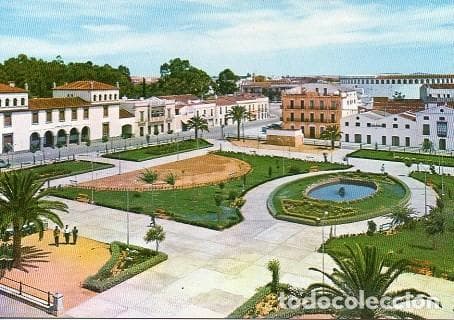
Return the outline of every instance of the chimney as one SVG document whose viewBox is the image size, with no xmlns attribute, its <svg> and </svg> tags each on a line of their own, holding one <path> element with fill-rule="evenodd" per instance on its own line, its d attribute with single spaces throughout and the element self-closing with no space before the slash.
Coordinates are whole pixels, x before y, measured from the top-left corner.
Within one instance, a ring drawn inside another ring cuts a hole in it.
<svg viewBox="0 0 454 320">
<path fill-rule="evenodd" d="M 29 86 L 28 83 L 26 83 L 24 84 L 24 88 L 27 92 L 29 90 Z"/>
<path fill-rule="evenodd" d="M 90 81 L 90 89 L 93 89 L 94 87 L 94 81 Z"/>
<path fill-rule="evenodd" d="M 56 82 L 53 82 L 53 87 L 55 90 L 56 86 Z"/>
<path fill-rule="evenodd" d="M 116 83 L 116 86 L 119 90 L 120 86 L 118 80 Z"/>
<path fill-rule="evenodd" d="M 15 82 L 13 81 L 9 81 L 8 84 L 9 82 L 9 86 L 14 88 L 15 86 Z"/>
</svg>

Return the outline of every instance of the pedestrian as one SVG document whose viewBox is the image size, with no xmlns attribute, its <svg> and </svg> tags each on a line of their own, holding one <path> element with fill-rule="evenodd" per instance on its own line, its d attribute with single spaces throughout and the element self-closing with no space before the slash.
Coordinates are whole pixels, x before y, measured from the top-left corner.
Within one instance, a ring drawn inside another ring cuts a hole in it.
<svg viewBox="0 0 454 320">
<path fill-rule="evenodd" d="M 71 233 L 68 225 L 66 225 L 64 231 L 64 236 L 66 245 L 67 244 L 69 244 L 70 239 L 70 235 Z"/>
<path fill-rule="evenodd" d="M 155 215 L 156 214 L 151 214 L 150 217 L 151 218 L 150 221 L 149 227 L 153 227 L 156 226 Z"/>
<path fill-rule="evenodd" d="M 53 232 L 54 240 L 56 248 L 57 247 L 59 247 L 59 242 L 60 230 L 57 225 L 56 227 L 55 225 L 55 228 Z"/>
<path fill-rule="evenodd" d="M 78 230 L 76 226 L 75 225 L 72 231 L 73 241 L 74 246 L 76 244 L 78 235 Z"/>
</svg>

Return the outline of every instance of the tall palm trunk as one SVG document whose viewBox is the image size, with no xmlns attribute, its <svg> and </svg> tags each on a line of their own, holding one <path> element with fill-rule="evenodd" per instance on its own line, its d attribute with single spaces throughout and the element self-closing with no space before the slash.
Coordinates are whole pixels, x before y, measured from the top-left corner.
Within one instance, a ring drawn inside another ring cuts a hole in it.
<svg viewBox="0 0 454 320">
<path fill-rule="evenodd" d="M 13 238 L 13 251 L 14 263 L 15 265 L 19 265 L 21 261 L 21 238 L 22 240 L 21 231 L 21 227 L 20 223 L 14 221 L 13 226 L 13 233 L 14 231 Z"/>
<path fill-rule="evenodd" d="M 331 140 L 331 149 L 334 149 L 335 147 L 335 140 L 333 137 Z"/>
<path fill-rule="evenodd" d="M 239 142 L 240 138 L 240 128 L 241 122 L 239 121 L 237 121 L 237 139 Z"/>
</svg>

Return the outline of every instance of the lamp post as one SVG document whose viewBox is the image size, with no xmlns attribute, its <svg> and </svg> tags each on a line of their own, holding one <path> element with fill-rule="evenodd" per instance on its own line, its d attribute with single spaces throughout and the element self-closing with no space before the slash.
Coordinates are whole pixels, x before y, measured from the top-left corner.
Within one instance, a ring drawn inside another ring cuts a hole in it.
<svg viewBox="0 0 454 320">
<path fill-rule="evenodd" d="M 325 281 L 325 274 L 324 276 L 325 268 L 325 241 L 324 230 L 325 220 L 328 215 L 328 213 L 329 212 L 325 211 L 323 216 L 322 223 L 322 272 L 323 270 L 322 277 L 322 282 L 324 285 Z"/>
<path fill-rule="evenodd" d="M 424 214 L 427 215 L 427 170 L 424 170 Z"/>
<path fill-rule="evenodd" d="M 177 131 L 176 136 L 176 141 L 177 157 L 177 162 L 179 159 L 179 146 L 178 142 L 179 134 Z"/>
<path fill-rule="evenodd" d="M 130 238 L 130 223 L 129 206 L 129 191 L 130 190 L 126 189 L 126 205 L 127 217 L 126 215 L 127 223 L 127 244 L 129 248 Z"/>
</svg>

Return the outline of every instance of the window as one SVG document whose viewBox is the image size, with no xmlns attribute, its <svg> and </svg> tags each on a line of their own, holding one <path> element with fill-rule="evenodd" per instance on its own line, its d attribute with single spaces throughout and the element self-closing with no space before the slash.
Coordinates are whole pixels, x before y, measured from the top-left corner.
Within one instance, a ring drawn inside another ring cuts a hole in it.
<svg viewBox="0 0 454 320">
<path fill-rule="evenodd" d="M 367 123 L 367 127 L 371 127 L 371 123 Z"/>
<path fill-rule="evenodd" d="M 288 108 L 293 109 L 294 107 L 294 100 L 290 100 L 290 107 Z"/>
<path fill-rule="evenodd" d="M 410 137 L 405 137 L 405 145 L 406 147 L 410 147 Z"/>
<path fill-rule="evenodd" d="M 108 106 L 104 106 L 103 109 L 103 117 L 108 117 L 109 113 Z"/>
<path fill-rule="evenodd" d="M 93 101 L 96 101 L 96 95 L 93 96 Z"/>
<path fill-rule="evenodd" d="M 440 122 L 441 121 L 445 121 L 445 117 L 439 117 Z"/>
<path fill-rule="evenodd" d="M 439 150 L 446 150 L 446 139 L 440 139 L 439 142 Z"/>
<path fill-rule="evenodd" d="M 334 110 L 337 108 L 336 103 L 337 102 L 333 101 L 331 103 L 331 109 Z"/>
<path fill-rule="evenodd" d="M 71 119 L 72 121 L 76 121 L 77 119 L 77 109 L 71 109 Z"/>
<path fill-rule="evenodd" d="M 349 142 L 350 138 L 349 140 L 349 134 L 345 134 L 345 142 Z"/>
<path fill-rule="evenodd" d="M 360 127 L 360 122 L 356 122 L 355 125 L 356 127 Z"/>
<path fill-rule="evenodd" d="M 59 121 L 65 121 L 65 110 L 63 109 L 64 110 L 59 110 Z"/>
<path fill-rule="evenodd" d="M 12 123 L 12 118 L 11 113 L 4 113 L 4 127 L 11 127 Z"/>
<path fill-rule="evenodd" d="M 448 128 L 447 126 L 447 122 L 437 122 L 437 136 L 440 137 L 447 137 L 447 132 Z"/>
<path fill-rule="evenodd" d="M 366 138 L 366 142 L 367 144 L 371 144 L 371 135 L 367 135 Z"/>
<path fill-rule="evenodd" d="M 430 125 L 428 124 L 423 124 L 423 135 L 430 135 Z"/>
<path fill-rule="evenodd" d="M 393 128 L 398 128 L 398 124 L 393 124 Z"/>
<path fill-rule="evenodd" d="M 52 121 L 52 111 L 50 110 L 48 111 L 46 111 L 46 121 L 47 123 L 51 123 Z"/>
<path fill-rule="evenodd" d="M 410 125 L 408 124 L 406 124 L 405 127 L 405 129 L 410 129 Z"/>
<path fill-rule="evenodd" d="M 319 102 L 320 106 L 320 109 L 323 110 L 324 108 L 324 101 L 320 100 Z"/>
<path fill-rule="evenodd" d="M 310 113 L 310 122 L 314 122 L 314 113 Z"/>
<path fill-rule="evenodd" d="M 305 100 L 302 100 L 300 101 L 301 109 L 304 109 L 305 108 L 304 101 Z"/>
<path fill-rule="evenodd" d="M 310 108 L 313 109 L 314 107 L 314 100 L 310 100 Z"/>
<path fill-rule="evenodd" d="M 101 101 L 102 100 L 102 96 L 101 93 L 98 97 L 98 100 Z"/>
<path fill-rule="evenodd" d="M 304 113 L 301 113 L 300 118 L 302 123 L 303 121 L 304 123 Z"/>
<path fill-rule="evenodd" d="M 107 100 L 107 94 L 104 94 L 104 100 Z"/>
<path fill-rule="evenodd" d="M 290 113 L 290 121 L 294 121 L 294 113 L 292 113 L 294 112 Z"/>
<path fill-rule="evenodd" d="M 33 113 L 32 111 L 32 124 L 38 124 L 39 122 L 39 116 L 38 111 L 34 111 Z"/>
<path fill-rule="evenodd" d="M 83 118 L 86 119 L 84 120 L 89 119 L 89 108 L 84 108 L 83 111 Z"/>
<path fill-rule="evenodd" d="M 324 114 L 320 114 L 320 122 L 324 122 L 325 121 L 324 116 Z"/>
<path fill-rule="evenodd" d="M 114 100 L 117 100 L 117 94 L 114 94 Z"/>
<path fill-rule="evenodd" d="M 144 122 L 144 111 L 140 111 L 139 116 L 140 114 L 140 120 L 138 121 L 143 122 Z"/>
<path fill-rule="evenodd" d="M 423 120 L 424 119 L 425 120 L 429 120 L 429 116 L 424 116 Z"/>
<path fill-rule="evenodd" d="M 109 100 L 112 100 L 112 94 L 109 94 Z"/>
<path fill-rule="evenodd" d="M 345 122 L 345 126 L 349 126 L 349 122 Z"/>
<path fill-rule="evenodd" d="M 361 134 L 355 134 L 354 137 L 354 142 L 357 143 L 362 143 L 362 139 Z"/>
<path fill-rule="evenodd" d="M 386 128 L 386 123 L 382 123 L 381 126 L 382 128 Z"/>
<path fill-rule="evenodd" d="M 385 145 L 387 144 L 386 137 L 387 136 L 382 136 L 382 140 L 381 138 L 382 142 L 382 143 L 380 144 Z"/>
<path fill-rule="evenodd" d="M 13 100 L 13 106 L 17 106 L 17 101 L 18 101 L 15 97 Z"/>
<path fill-rule="evenodd" d="M 103 137 L 109 137 L 109 123 L 103 123 L 102 126 L 102 133 Z"/>
<path fill-rule="evenodd" d="M 9 105 L 9 99 L 7 99 L 9 98 L 5 99 L 5 107 L 8 107 Z"/>
<path fill-rule="evenodd" d="M 392 146 L 398 146 L 400 145 L 399 136 L 392 136 Z"/>
<path fill-rule="evenodd" d="M 24 106 L 25 106 L 25 98 L 21 98 L 21 105 Z"/>
<path fill-rule="evenodd" d="M 331 114 L 331 122 L 334 123 L 335 121 L 335 114 Z"/>
</svg>

